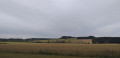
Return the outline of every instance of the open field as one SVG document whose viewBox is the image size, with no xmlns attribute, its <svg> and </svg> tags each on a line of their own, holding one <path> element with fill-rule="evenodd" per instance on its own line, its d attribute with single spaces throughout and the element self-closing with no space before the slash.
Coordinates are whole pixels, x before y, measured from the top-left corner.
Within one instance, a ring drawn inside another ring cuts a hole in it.
<svg viewBox="0 0 120 58">
<path fill-rule="evenodd" d="M 28 42 L 41 43 L 69 43 L 82 44 L 90 44 L 88 43 L 75 38 L 71 38 L 69 39 L 59 39 L 47 40 L 36 40 L 30 41 Z"/>
<path fill-rule="evenodd" d="M 83 57 L 102 57 L 111 58 L 109 57 L 115 58 L 119 58 L 120 56 L 120 45 L 118 44 L 91 44 L 93 45 L 87 44 L 76 44 L 60 43 L 24 43 L 26 42 L 22 43 L 23 42 L 18 43 L 14 42 L 15 43 L 9 42 L 11 43 L 7 42 L 7 44 L 0 44 L 0 53 L 16 53 L 17 55 L 26 54 L 24 55 L 28 54 L 26 55 L 32 54 L 34 57 L 34 55 L 38 55 L 41 56 L 41 54 L 44 55 L 52 55 L 67 56 L 65 57 L 69 56 L 74 57 L 72 56 Z M 4 55 L 0 54 L 0 58 L 1 57 Z"/>
<path fill-rule="evenodd" d="M 74 56 L 67 56 L 55 55 L 49 55 L 37 54 L 25 54 L 21 53 L 23 54 L 17 53 L 18 54 L 14 53 L 0 53 L 0 58 L 97 58 L 95 57 L 80 57 L 76 56 L 78 57 Z"/>
</svg>

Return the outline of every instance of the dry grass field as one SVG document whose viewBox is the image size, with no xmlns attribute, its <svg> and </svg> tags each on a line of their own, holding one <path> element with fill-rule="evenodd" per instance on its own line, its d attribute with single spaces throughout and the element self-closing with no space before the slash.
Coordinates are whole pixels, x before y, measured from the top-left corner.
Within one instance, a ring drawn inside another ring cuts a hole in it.
<svg viewBox="0 0 120 58">
<path fill-rule="evenodd" d="M 72 56 L 68 56 L 56 55 L 49 55 L 37 54 L 31 54 L 19 53 L 0 53 L 0 58 L 97 58 L 95 57 L 84 57 Z"/>
<path fill-rule="evenodd" d="M 32 54 L 36 54 L 51 55 L 58 55 L 71 56 L 86 57 L 104 57 L 108 58 L 113 57 L 111 58 L 116 58 L 120 57 L 120 45 L 118 44 L 91 44 L 93 45 L 87 44 L 76 44 L 60 43 L 9 43 L 7 44 L 0 44 L 0 53 L 19 53 Z"/>
<path fill-rule="evenodd" d="M 48 40 L 34 40 L 29 42 L 40 43 L 69 43 L 82 44 L 90 44 L 87 42 L 85 42 L 75 38 L 70 38 L 72 39 L 60 39 Z"/>
</svg>

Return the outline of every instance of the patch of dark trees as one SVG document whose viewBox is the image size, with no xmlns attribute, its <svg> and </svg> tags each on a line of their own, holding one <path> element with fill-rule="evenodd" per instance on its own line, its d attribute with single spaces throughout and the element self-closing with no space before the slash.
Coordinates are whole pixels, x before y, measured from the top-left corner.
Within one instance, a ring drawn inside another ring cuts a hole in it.
<svg viewBox="0 0 120 58">
<path fill-rule="evenodd" d="M 72 38 L 81 39 L 91 39 L 96 38 L 94 36 L 90 36 L 86 37 L 88 36 L 84 37 L 77 37 L 67 36 L 63 36 L 59 39 L 68 39 Z"/>
<path fill-rule="evenodd" d="M 120 37 L 97 37 L 92 40 L 94 44 L 95 43 L 101 43 L 99 44 L 108 43 L 120 43 Z"/>
<path fill-rule="evenodd" d="M 67 36 L 63 36 L 60 38 L 58 39 L 66 39 L 75 38 L 77 37 Z"/>
</svg>

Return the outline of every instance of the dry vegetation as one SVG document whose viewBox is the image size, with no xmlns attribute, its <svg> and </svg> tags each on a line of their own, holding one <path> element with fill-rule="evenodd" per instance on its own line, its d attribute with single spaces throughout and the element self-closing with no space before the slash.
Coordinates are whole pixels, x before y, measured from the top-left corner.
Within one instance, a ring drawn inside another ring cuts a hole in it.
<svg viewBox="0 0 120 58">
<path fill-rule="evenodd" d="M 82 44 L 90 44 L 87 42 L 85 42 L 78 39 L 70 38 L 72 39 L 61 39 L 49 40 L 34 40 L 29 42 L 38 43 L 69 43 Z"/>
<path fill-rule="evenodd" d="M 49 55 L 37 54 L 27 54 L 23 53 L 25 54 L 21 53 L 0 53 L 0 58 L 96 58 L 94 57 L 80 57 L 72 56 L 68 56 L 56 55 Z"/>
<path fill-rule="evenodd" d="M 21 44 L 23 43 L 16 44 L 18 43 L 14 44 L 16 43 L 12 43 L 10 44 L 0 44 L 0 52 L 15 53 L 27 53 L 42 54 L 47 54 L 52 55 L 50 54 L 55 55 L 65 55 L 74 56 L 78 56 L 87 57 L 85 56 L 90 57 L 120 57 L 120 45 L 118 44 L 92 44 L 94 45 L 86 44 L 64 44 L 60 43 L 62 44 L 59 43 L 55 44 L 56 43 L 51 44 L 53 43 L 50 44 L 46 43 L 28 43 L 24 44 L 26 43 Z"/>
</svg>

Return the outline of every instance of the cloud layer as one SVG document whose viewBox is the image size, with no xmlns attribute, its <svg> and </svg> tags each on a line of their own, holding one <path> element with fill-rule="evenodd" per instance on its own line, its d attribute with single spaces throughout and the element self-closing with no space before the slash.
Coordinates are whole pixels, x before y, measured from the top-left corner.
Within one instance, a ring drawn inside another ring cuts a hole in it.
<svg viewBox="0 0 120 58">
<path fill-rule="evenodd" d="M 120 3 L 119 5 L 120 1 L 118 0 L 0 0 L 0 37 L 19 37 L 23 38 L 34 37 L 59 37 L 64 35 L 77 36 L 87 36 L 91 35 L 98 36 L 120 36 Z"/>
</svg>

